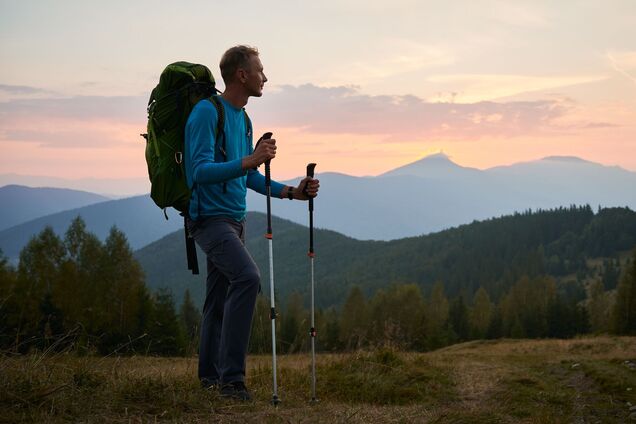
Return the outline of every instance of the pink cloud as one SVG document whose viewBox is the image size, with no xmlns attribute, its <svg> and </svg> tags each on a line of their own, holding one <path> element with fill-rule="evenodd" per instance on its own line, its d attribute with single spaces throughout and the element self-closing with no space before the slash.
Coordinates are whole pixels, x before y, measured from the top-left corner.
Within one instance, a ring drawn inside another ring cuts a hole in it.
<svg viewBox="0 0 636 424">
<path fill-rule="evenodd" d="M 18 99 L 0 103 L 0 141 L 32 143 L 48 148 L 106 148 L 122 146 L 128 143 L 142 142 L 139 133 L 144 131 L 146 123 L 146 100 L 141 97 L 105 97 L 93 96 L 85 97 L 30 99 Z"/>
<path fill-rule="evenodd" d="M 532 135 L 561 135 L 581 127 L 581 122 L 576 125 L 566 125 L 557 121 L 572 112 L 572 102 L 551 99 L 532 101 L 521 101 L 499 102 L 485 101 L 474 103 L 430 102 L 412 95 L 400 96 L 372 96 L 359 93 L 357 89 L 349 87 L 339 87 L 323 88 L 309 84 L 300 86 L 282 86 L 279 91 L 264 94 L 263 100 L 254 101 L 248 108 L 269 125 L 303 129 L 310 132 L 328 134 L 370 134 L 383 135 L 389 140 L 416 141 L 428 138 L 459 139 L 473 139 L 487 137 L 507 138 Z"/>
</svg>

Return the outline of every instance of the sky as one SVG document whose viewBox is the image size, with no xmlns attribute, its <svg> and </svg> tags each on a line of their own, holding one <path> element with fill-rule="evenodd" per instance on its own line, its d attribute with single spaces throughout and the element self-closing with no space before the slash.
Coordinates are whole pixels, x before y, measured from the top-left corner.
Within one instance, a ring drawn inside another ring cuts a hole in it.
<svg viewBox="0 0 636 424">
<path fill-rule="evenodd" d="M 302 175 L 307 162 L 318 162 L 317 172 L 333 171 L 354 175 L 376 175 L 434 153 L 443 152 L 459 165 L 483 169 L 556 155 L 571 156 L 636 171 L 636 0 L 581 1 L 460 0 L 450 1 L 398 0 L 250 1 L 233 2 L 205 1 L 65 1 L 0 0 L 0 174 L 42 175 L 61 178 L 146 178 L 145 141 L 138 135 L 145 131 L 147 99 L 165 65 L 181 60 L 206 64 L 220 81 L 218 62 L 225 49 L 241 43 L 258 47 L 268 80 L 262 98 L 251 98 L 247 106 L 256 134 L 272 130 L 280 148 L 271 169 L 275 178 L 284 179 Z"/>
</svg>

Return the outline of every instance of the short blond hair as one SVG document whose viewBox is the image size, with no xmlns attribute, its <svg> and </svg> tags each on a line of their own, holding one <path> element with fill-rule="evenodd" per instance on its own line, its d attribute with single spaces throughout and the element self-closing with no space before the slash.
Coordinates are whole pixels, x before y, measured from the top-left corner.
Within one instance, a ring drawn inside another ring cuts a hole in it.
<svg viewBox="0 0 636 424">
<path fill-rule="evenodd" d="M 238 45 L 227 50 L 223 55 L 220 62 L 221 75 L 226 85 L 234 78 L 236 71 L 240 68 L 250 70 L 250 58 L 253 56 L 260 56 L 257 48 L 245 45 Z"/>
</svg>

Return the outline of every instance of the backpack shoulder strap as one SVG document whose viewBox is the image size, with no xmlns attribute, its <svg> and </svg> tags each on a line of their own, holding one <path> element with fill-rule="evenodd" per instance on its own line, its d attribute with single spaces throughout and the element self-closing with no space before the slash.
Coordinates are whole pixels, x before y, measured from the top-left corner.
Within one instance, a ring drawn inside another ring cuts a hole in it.
<svg viewBox="0 0 636 424">
<path fill-rule="evenodd" d="M 224 128 L 225 116 L 224 108 L 217 96 L 211 96 L 209 99 L 215 107 L 217 112 L 217 117 L 218 117 L 216 129 L 215 140 L 220 140 L 219 150 L 223 157 L 223 161 L 227 161 L 226 144 L 224 132 Z"/>
<path fill-rule="evenodd" d="M 226 138 L 224 133 L 224 129 L 225 115 L 224 108 L 217 96 L 210 96 L 210 100 L 216 108 L 218 117 L 215 138 L 216 142 L 220 141 L 220 144 L 218 146 L 220 152 L 222 156 L 223 162 L 227 162 L 226 142 Z M 227 184 L 225 181 L 223 184 L 223 193 L 227 193 Z"/>
</svg>

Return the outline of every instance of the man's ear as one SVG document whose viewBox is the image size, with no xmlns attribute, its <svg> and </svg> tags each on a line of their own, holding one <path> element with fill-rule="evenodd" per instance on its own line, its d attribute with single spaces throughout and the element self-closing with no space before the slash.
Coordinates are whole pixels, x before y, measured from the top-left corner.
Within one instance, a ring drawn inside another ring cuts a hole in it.
<svg viewBox="0 0 636 424">
<path fill-rule="evenodd" d="M 247 72 L 246 70 L 242 68 L 238 68 L 236 73 L 237 79 L 240 83 L 245 83 L 248 78 Z"/>
</svg>

